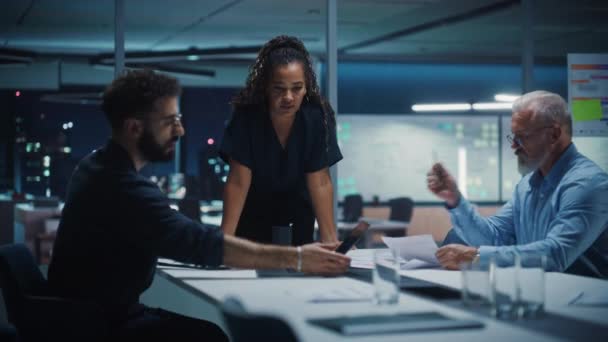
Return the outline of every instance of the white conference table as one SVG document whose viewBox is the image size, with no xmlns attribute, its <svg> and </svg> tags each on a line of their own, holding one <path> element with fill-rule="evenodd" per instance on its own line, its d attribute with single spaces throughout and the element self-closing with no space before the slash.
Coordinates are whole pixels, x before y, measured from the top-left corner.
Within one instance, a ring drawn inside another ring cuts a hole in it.
<svg viewBox="0 0 608 342">
<path fill-rule="evenodd" d="M 318 277 L 255 278 L 251 271 L 212 271 L 189 269 L 159 269 L 159 276 L 197 296 L 203 305 L 215 307 L 219 311 L 219 304 L 228 297 L 234 296 L 241 300 L 248 311 L 275 315 L 286 320 L 293 329 L 301 341 L 340 341 L 344 340 L 377 341 L 404 341 L 445 342 L 447 338 L 451 342 L 489 341 L 493 342 L 518 340 L 523 341 L 553 341 L 560 340 L 556 335 L 517 326 L 508 321 L 502 321 L 479 315 L 436 301 L 401 292 L 399 304 L 391 306 L 378 306 L 368 301 L 337 302 L 327 302 L 315 303 L 310 300 L 333 291 L 346 289 L 371 296 L 372 287 L 369 283 L 348 277 L 338 277 L 332 278 Z M 353 315 L 408 313 L 434 311 L 457 318 L 473 319 L 483 322 L 485 328 L 477 329 L 453 330 L 426 332 L 415 332 L 360 336 L 343 336 L 307 323 L 308 319 Z M 591 292 L 608 292 L 608 282 L 594 279 L 555 273 L 547 273 L 546 308 L 548 312 L 598 324 L 608 329 L 608 306 L 598 307 L 587 307 L 569 306 L 568 303 L 578 291 L 583 290 Z M 413 270 L 406 272 L 408 276 L 433 282 L 458 289 L 460 288 L 460 272 L 440 270 Z M 221 319 L 215 323 L 225 326 Z M 243 279 L 228 279 L 234 276 Z M 597 340 L 604 340 L 602 336 Z"/>
</svg>

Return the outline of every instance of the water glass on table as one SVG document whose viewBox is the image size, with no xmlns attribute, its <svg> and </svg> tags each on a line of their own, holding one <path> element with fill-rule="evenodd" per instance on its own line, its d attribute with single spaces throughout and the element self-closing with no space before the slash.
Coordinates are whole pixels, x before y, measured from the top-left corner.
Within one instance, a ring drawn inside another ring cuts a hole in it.
<svg viewBox="0 0 608 342">
<path fill-rule="evenodd" d="M 477 310 L 488 310 L 491 304 L 490 300 L 492 295 L 492 288 L 490 282 L 490 262 L 484 262 L 477 261 L 473 262 L 465 262 L 460 264 L 460 267 L 462 279 L 462 301 L 465 306 Z"/>
<path fill-rule="evenodd" d="M 519 301 L 518 316 L 522 318 L 532 318 L 541 316 L 544 310 L 545 296 L 545 272 L 547 260 L 545 255 L 531 252 L 523 252 L 519 254 L 519 261 L 520 263 L 517 276 L 518 280 L 519 294 Z"/>
<path fill-rule="evenodd" d="M 397 304 L 399 300 L 400 262 L 399 254 L 396 250 L 378 249 L 375 250 L 373 255 L 374 259 L 374 267 L 372 275 L 372 280 L 374 288 L 374 302 L 379 305 L 390 304 Z"/>
<path fill-rule="evenodd" d="M 490 267 L 489 276 L 491 288 L 491 294 L 490 299 L 492 315 L 500 319 L 512 319 L 517 318 L 519 297 L 519 284 L 517 276 L 518 266 L 519 263 L 517 254 L 513 254 L 510 258 L 503 258 L 499 261 L 492 259 L 490 262 Z"/>
</svg>

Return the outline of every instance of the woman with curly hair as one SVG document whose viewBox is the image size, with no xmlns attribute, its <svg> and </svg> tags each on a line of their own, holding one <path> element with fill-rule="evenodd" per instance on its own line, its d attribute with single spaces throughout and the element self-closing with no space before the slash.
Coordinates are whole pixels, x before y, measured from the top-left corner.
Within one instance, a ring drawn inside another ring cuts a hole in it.
<svg viewBox="0 0 608 342">
<path fill-rule="evenodd" d="M 335 243 L 337 239 L 333 211 L 333 188 L 328 168 L 342 159 L 336 136 L 335 114 L 319 93 L 319 89 L 308 51 L 297 37 L 278 36 L 266 43 L 260 51 L 255 62 L 250 68 L 245 87 L 233 100 L 233 116 L 226 129 L 220 152 L 223 159 L 231 165 L 224 193 L 224 213 L 221 227 L 225 234 L 234 235 L 260 242 L 272 242 L 272 227 L 292 225 L 292 245 L 301 245 L 313 241 L 315 216 L 318 222 L 322 242 Z"/>
</svg>

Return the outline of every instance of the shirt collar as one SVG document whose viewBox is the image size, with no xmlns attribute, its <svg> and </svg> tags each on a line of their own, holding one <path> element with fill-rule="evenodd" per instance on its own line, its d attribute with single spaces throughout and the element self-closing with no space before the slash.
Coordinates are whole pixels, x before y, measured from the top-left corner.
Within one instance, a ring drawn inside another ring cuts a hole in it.
<svg viewBox="0 0 608 342">
<path fill-rule="evenodd" d="M 550 170 L 548 175 L 545 177 L 541 176 L 540 170 L 536 170 L 529 179 L 529 183 L 531 187 L 536 187 L 540 185 L 542 181 L 546 181 L 549 185 L 556 186 L 559 182 L 567 170 L 567 167 L 572 159 L 574 158 L 578 151 L 577 150 L 573 143 L 571 143 L 562 154 Z"/>
<path fill-rule="evenodd" d="M 112 139 L 109 139 L 104 149 L 106 155 L 109 159 L 111 164 L 124 168 L 128 169 L 134 172 L 137 172 L 133 161 L 127 151 L 118 143 Z"/>
</svg>

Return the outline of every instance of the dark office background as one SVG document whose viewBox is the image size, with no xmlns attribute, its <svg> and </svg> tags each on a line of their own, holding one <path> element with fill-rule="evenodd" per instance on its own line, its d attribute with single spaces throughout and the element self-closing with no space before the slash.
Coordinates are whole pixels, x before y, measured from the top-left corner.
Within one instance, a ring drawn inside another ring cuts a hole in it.
<svg viewBox="0 0 608 342">
<path fill-rule="evenodd" d="M 77 161 L 105 142 L 110 135 L 110 131 L 98 104 L 67 104 L 42 101 L 40 97 L 51 92 L 40 90 L 25 90 L 14 89 L 0 91 L 2 118 L 2 138 L 0 152 L 2 181 L 0 191 L 13 190 L 10 140 L 14 139 L 23 141 L 15 159 L 19 171 L 22 192 L 45 196 L 47 185 L 51 190 L 51 195 L 63 197 L 68 179 Z M 338 65 L 339 113 L 366 114 L 384 113 L 411 114 L 411 104 L 429 102 L 490 102 L 496 93 L 518 93 L 520 88 L 521 70 L 519 65 L 437 64 L 414 64 L 345 62 Z M 182 152 L 179 170 L 185 173 L 192 194 L 206 199 L 220 198 L 221 178 L 225 174 L 223 165 L 209 165 L 208 159 L 217 157 L 217 149 L 222 140 L 223 130 L 230 117 L 230 100 L 238 88 L 203 88 L 185 87 L 180 104 L 187 133 L 182 141 Z M 567 97 L 567 74 L 565 65 L 538 65 L 534 68 L 536 88 L 552 91 Z M 148 165 L 142 172 L 147 175 L 165 176 L 175 171 L 175 166 L 170 163 Z M 40 162 L 42 155 L 49 155 L 51 160 L 48 179 L 42 176 L 37 183 L 34 177 L 42 172 Z M 101 92 L 102 88 L 85 87 L 76 91 Z M 25 151 L 30 143 L 29 157 Z M 210 185 L 207 177 L 215 178 Z M 214 171 L 214 167 L 221 169 L 219 173 Z M 69 147 L 68 154 L 64 147 Z"/>
</svg>

